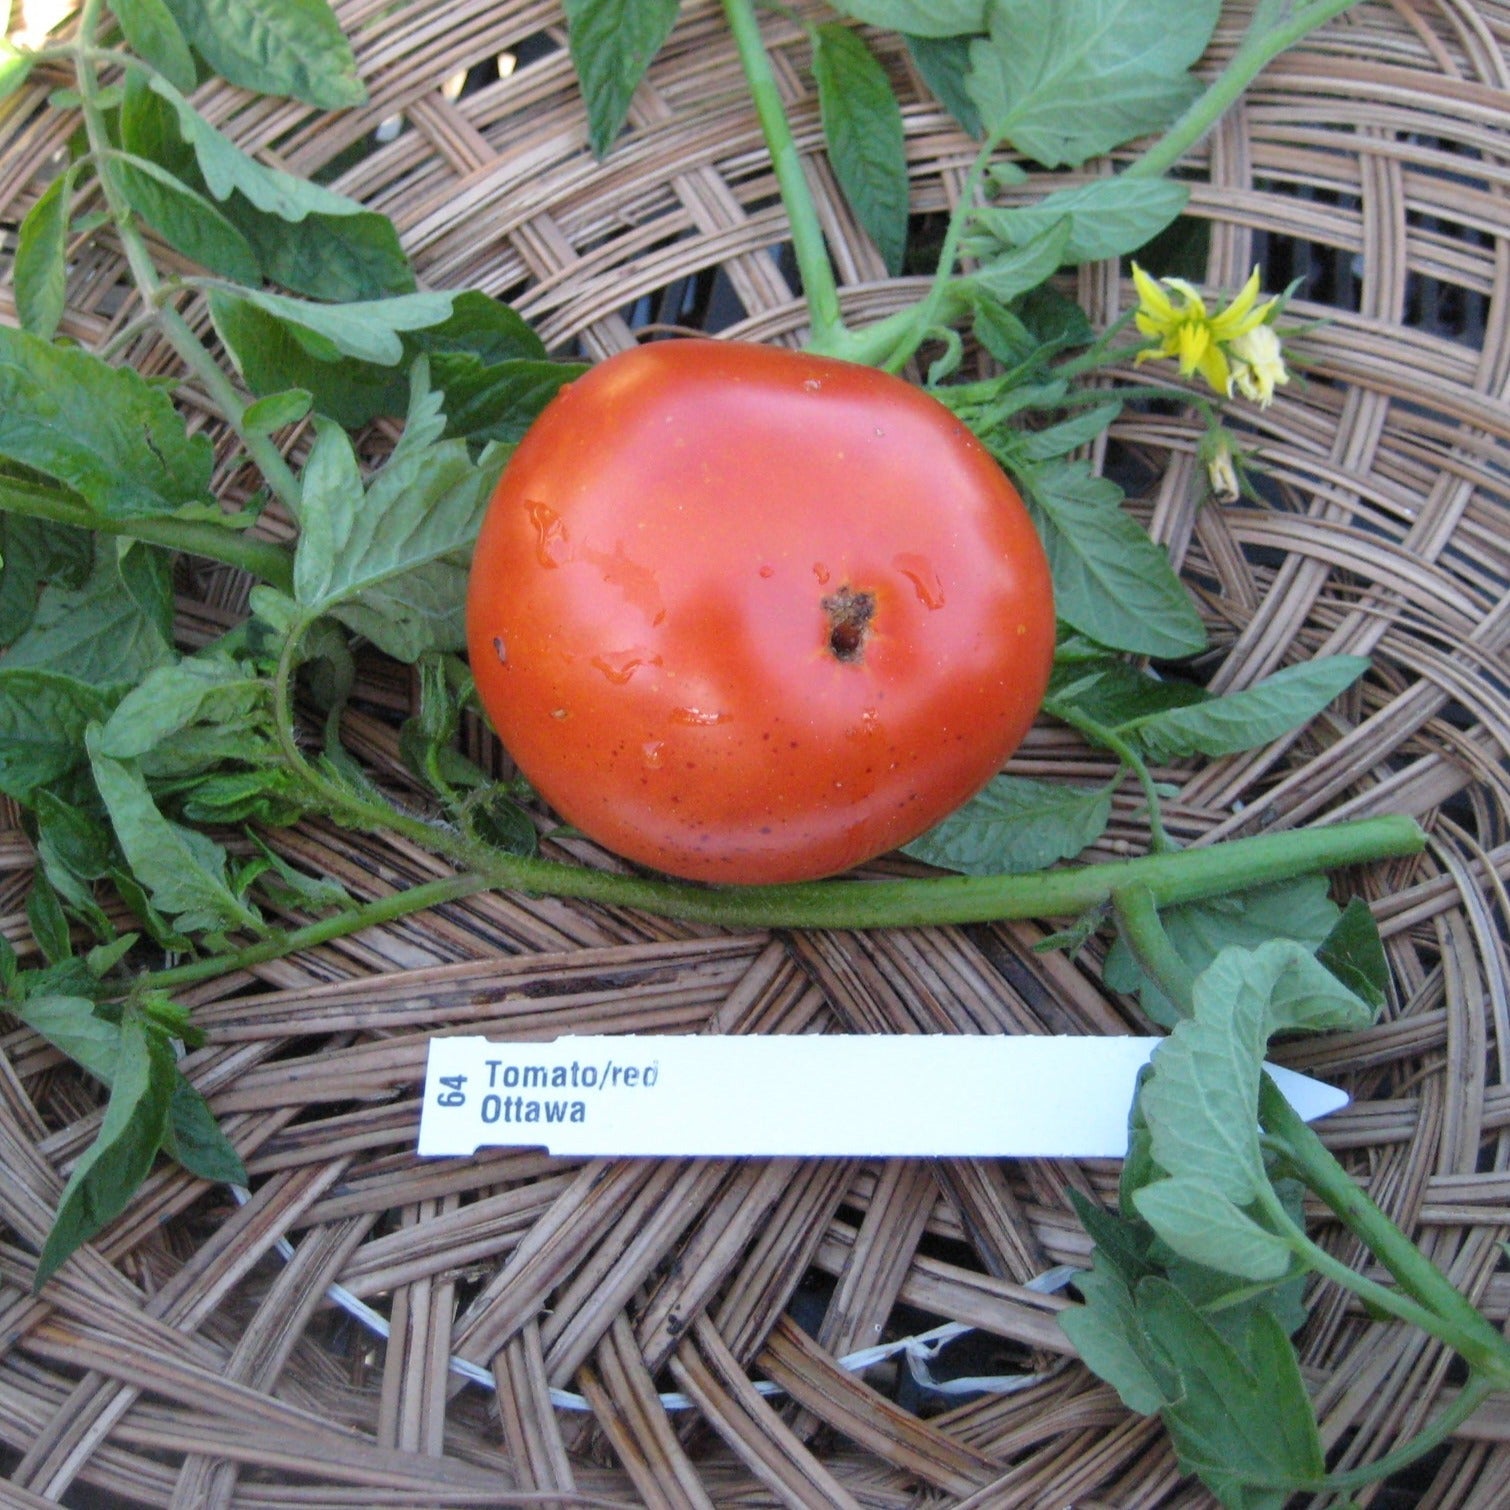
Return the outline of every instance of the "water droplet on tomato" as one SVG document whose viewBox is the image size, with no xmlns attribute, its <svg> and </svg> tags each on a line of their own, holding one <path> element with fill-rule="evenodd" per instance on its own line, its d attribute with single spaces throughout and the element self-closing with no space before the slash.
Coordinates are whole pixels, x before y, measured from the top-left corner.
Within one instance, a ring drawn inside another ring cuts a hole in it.
<svg viewBox="0 0 1510 1510">
<path fill-rule="evenodd" d="M 656 740 L 649 740 L 642 747 L 642 757 L 644 765 L 648 768 L 657 769 L 662 765 L 664 757 L 664 747 L 663 742 Z"/>
<path fill-rule="evenodd" d="M 918 599 L 928 610 L 936 610 L 945 606 L 945 594 L 936 572 L 930 563 L 922 556 L 910 553 L 902 553 L 893 558 L 893 566 L 910 581 Z"/>
<path fill-rule="evenodd" d="M 672 722 L 683 725 L 701 727 L 715 726 L 731 721 L 732 715 L 724 712 L 705 710 L 693 707 L 676 707 L 671 710 L 670 717 Z"/>
<path fill-rule="evenodd" d="M 823 385 L 821 379 L 809 378 L 803 381 L 802 386 L 804 390 L 811 392 L 816 392 L 821 391 Z"/>
<path fill-rule="evenodd" d="M 532 500 L 525 505 L 530 522 L 535 532 L 536 555 L 541 566 L 549 569 L 564 565 L 570 558 L 569 539 L 565 525 L 557 513 L 544 502 Z"/>
</svg>

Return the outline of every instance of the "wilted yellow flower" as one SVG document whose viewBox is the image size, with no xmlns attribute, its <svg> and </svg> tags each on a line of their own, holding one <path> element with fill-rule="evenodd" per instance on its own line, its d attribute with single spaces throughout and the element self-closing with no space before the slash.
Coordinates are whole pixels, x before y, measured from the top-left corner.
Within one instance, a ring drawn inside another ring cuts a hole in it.
<svg viewBox="0 0 1510 1510">
<path fill-rule="evenodd" d="M 1233 344 L 1261 329 L 1278 300 L 1272 299 L 1258 305 L 1259 272 L 1256 267 L 1245 285 L 1228 306 L 1212 315 L 1200 293 L 1183 279 L 1171 278 L 1154 281 L 1134 262 L 1132 271 L 1140 302 L 1134 318 L 1140 332 L 1158 345 L 1137 353 L 1136 362 L 1162 357 L 1177 359 L 1183 377 L 1199 373 L 1214 391 L 1229 397 L 1235 380 L 1234 357 L 1250 370 L 1255 363 L 1234 353 Z M 1278 378 L 1273 375 L 1272 360 L 1277 360 L 1277 337 L 1268 353 L 1269 394 Z M 1177 305 L 1166 289 L 1179 296 L 1181 303 Z"/>
<path fill-rule="evenodd" d="M 1207 471 L 1213 495 L 1218 501 L 1228 503 L 1236 502 L 1241 495 L 1241 491 L 1233 452 L 1230 444 L 1225 437 L 1219 437 L 1205 456 Z"/>
<path fill-rule="evenodd" d="M 1231 341 L 1228 351 L 1232 364 L 1232 381 L 1242 395 L 1266 408 L 1272 400 L 1275 387 L 1289 382 L 1289 375 L 1283 357 L 1280 338 L 1271 325 L 1262 324 Z"/>
</svg>

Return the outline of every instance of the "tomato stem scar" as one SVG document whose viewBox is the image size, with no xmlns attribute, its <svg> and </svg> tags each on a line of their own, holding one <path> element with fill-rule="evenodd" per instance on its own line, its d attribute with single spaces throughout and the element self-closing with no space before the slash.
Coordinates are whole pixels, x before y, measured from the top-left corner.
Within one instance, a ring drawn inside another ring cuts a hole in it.
<svg viewBox="0 0 1510 1510">
<path fill-rule="evenodd" d="M 875 611 L 875 597 L 867 591 L 855 591 L 846 585 L 820 602 L 829 620 L 828 647 L 833 656 L 842 663 L 853 663 L 862 659 L 864 642 Z"/>
</svg>

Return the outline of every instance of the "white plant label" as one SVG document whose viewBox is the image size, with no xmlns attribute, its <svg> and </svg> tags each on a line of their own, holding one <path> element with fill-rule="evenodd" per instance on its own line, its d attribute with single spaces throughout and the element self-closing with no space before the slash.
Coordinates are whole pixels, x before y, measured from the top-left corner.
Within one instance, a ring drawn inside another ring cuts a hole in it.
<svg viewBox="0 0 1510 1510">
<path fill-rule="evenodd" d="M 613 1156 L 948 1157 L 1124 1157 L 1127 1147 L 1127 1123 L 1138 1073 L 1161 1039 L 1150 1037 L 847 1035 L 681 1036 L 569 1036 L 546 1042 L 494 1041 L 473 1035 L 431 1040 L 418 1147 L 421 1156 L 467 1155 L 487 1146 L 543 1147 L 556 1155 Z M 1347 1104 L 1347 1093 L 1292 1071 L 1268 1066 L 1283 1094 L 1303 1117 L 1311 1121 Z"/>
</svg>

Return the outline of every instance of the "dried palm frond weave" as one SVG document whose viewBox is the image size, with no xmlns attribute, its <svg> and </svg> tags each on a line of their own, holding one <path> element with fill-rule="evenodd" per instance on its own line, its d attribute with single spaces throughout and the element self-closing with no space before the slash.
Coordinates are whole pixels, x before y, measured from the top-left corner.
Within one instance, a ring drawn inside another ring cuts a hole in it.
<svg viewBox="0 0 1510 1510">
<path fill-rule="evenodd" d="M 734 937 L 580 904 L 487 894 L 201 988 L 188 997 L 210 1040 L 185 1065 L 243 1150 L 254 1181 L 245 1205 L 169 1167 L 39 1298 L 30 1294 L 30 1265 L 68 1171 L 98 1125 L 99 1090 L 14 1023 L 0 1037 L 0 1505 L 126 1503 L 156 1506 L 484 1506 L 533 1492 L 549 1504 L 1194 1507 L 1212 1502 L 1181 1476 L 1157 1424 L 1132 1415 L 1075 1360 L 1036 1277 L 1087 1252 L 1066 1191 L 1109 1196 L 1117 1168 L 1097 1162 L 569 1162 L 513 1151 L 424 1163 L 414 1155 L 419 1077 L 429 1034 L 699 1031 L 1131 1032 L 1137 1012 L 1100 986 L 1096 958 L 1034 953 L 1035 927 Z M 1323 1132 L 1375 1198 L 1496 1322 L 1510 1314 L 1510 993 L 1507 946 L 1510 581 L 1510 7 L 1493 0 L 1368 0 L 1269 68 L 1188 165 L 1203 282 L 1233 289 L 1258 262 L 1271 290 L 1300 279 L 1291 314 L 1315 324 L 1293 348 L 1303 370 L 1246 429 L 1266 504 L 1206 499 L 1197 422 L 1179 404 L 1120 421 L 1104 456 L 1198 591 L 1212 632 L 1214 684 L 1228 688 L 1325 651 L 1369 654 L 1375 670 L 1305 734 L 1249 755 L 1168 770 L 1171 830 L 1185 843 L 1333 815 L 1406 811 L 1430 827 L 1429 852 L 1352 879 L 1375 905 L 1395 977 L 1391 1004 L 1375 1029 L 1310 1045 L 1291 1061 L 1346 1086 L 1355 1099 Z M 237 142 L 303 174 L 337 165 L 336 186 L 393 217 L 426 285 L 479 288 L 513 303 L 556 349 L 597 357 L 629 345 L 644 323 L 699 325 L 766 342 L 800 339 L 804 316 L 783 259 L 784 216 L 716 4 L 689 3 L 605 164 L 591 159 L 558 6 L 533 0 L 349 0 L 338 7 L 371 92 L 369 105 L 331 118 L 207 85 L 203 107 Z M 1442 1351 L 1322 1290 L 1301 1340 L 1327 1443 L 1350 1465 L 1386 1452 L 1449 1399 L 1456 1380 Z M 888 279 L 838 196 L 822 157 L 802 27 L 773 14 L 764 23 L 853 318 L 884 316 L 916 285 Z M 1380 1503 L 1490 1510 L 1510 1494 L 1510 1413 L 1486 1410 Z M 424 853 L 308 825 L 266 836 L 290 860 L 369 897 L 440 871 Z M 948 211 L 975 150 L 894 52 L 919 226 Z M 38 75 L 0 121 L 0 221 L 9 236 L 66 148 L 67 118 L 38 108 L 50 81 Z M 854 1373 L 838 1359 L 949 1320 L 977 1329 L 933 1370 L 1020 1377 L 1023 1387 L 950 1403 L 894 1358 Z M 367 661 L 346 733 L 380 781 L 407 788 L 395 732 L 414 695 L 406 670 Z M 99 348 L 138 316 L 122 264 L 96 242 L 73 263 L 64 333 Z M 201 643 L 243 610 L 247 584 L 227 569 L 198 568 L 181 577 L 182 642 Z M 30 846 L 13 812 L 0 829 L 0 925 L 24 956 Z M 1041 727 L 1015 768 L 1092 779 L 1110 769 L 1067 731 Z M 1094 265 L 1073 290 L 1101 325 L 1131 302 L 1117 266 Z M 1131 794 L 1101 848 L 1120 854 L 1140 833 Z M 133 361 L 144 372 L 172 370 L 171 353 L 139 336 Z M 1231 51 L 1245 18 L 1234 5 L 1205 68 Z M 1319 1240 L 1351 1260 L 1350 1242 L 1316 1215 Z M 250 486 L 228 459 L 219 482 L 230 499 Z"/>
</svg>

